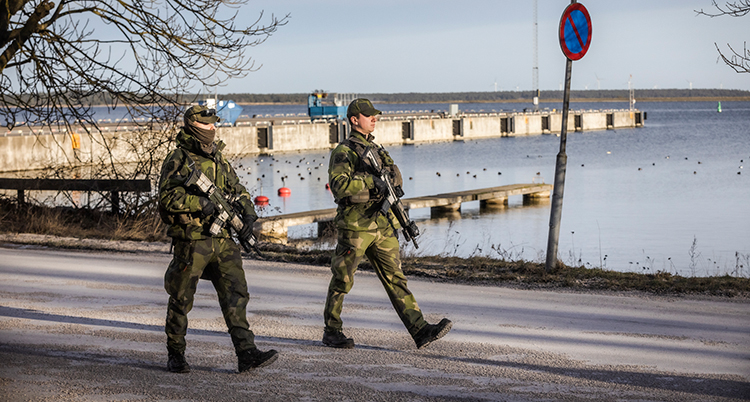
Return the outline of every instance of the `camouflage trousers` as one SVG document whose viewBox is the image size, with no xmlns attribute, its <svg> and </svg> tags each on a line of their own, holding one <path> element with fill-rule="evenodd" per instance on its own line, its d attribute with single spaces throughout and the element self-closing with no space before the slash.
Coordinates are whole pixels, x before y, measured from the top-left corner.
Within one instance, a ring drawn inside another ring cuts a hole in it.
<svg viewBox="0 0 750 402">
<path fill-rule="evenodd" d="M 174 256 L 165 274 L 164 285 L 169 297 L 165 329 L 167 336 L 167 347 L 169 351 L 184 353 L 186 346 L 185 337 L 188 325 L 187 315 L 193 306 L 194 297 L 199 279 L 207 279 L 211 281 L 216 291 L 223 316 L 236 351 L 238 353 L 255 347 L 253 333 L 250 329 L 246 316 L 246 309 L 249 299 L 249 295 L 239 247 L 231 238 L 216 238 L 198 240 L 175 240 L 174 245 Z"/>
<path fill-rule="evenodd" d="M 324 312 L 324 318 L 326 330 L 341 330 L 343 326 L 341 315 L 345 295 L 352 289 L 355 272 L 360 261 L 366 256 L 374 268 L 396 312 L 408 331 L 413 336 L 423 327 L 427 324 L 418 306 L 414 296 L 408 288 L 406 278 L 401 268 L 399 244 L 394 234 L 393 229 L 389 228 L 381 231 L 353 231 L 338 229 L 338 243 L 331 263 L 332 278 L 329 285 Z"/>
</svg>

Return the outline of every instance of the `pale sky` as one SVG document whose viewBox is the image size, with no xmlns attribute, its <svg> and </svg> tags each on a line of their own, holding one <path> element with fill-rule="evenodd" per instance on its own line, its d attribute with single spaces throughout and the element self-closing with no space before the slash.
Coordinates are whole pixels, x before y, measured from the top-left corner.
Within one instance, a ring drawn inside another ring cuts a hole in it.
<svg viewBox="0 0 750 402">
<path fill-rule="evenodd" d="M 218 93 L 305 93 L 318 89 L 342 93 L 467 92 L 502 90 L 531 90 L 533 57 L 533 1 L 466 0 L 458 1 L 426 0 L 381 0 L 369 2 L 345 0 L 252 0 L 239 10 L 238 25 L 255 21 L 260 10 L 280 16 L 291 13 L 290 21 L 264 43 L 247 51 L 261 68 L 244 78 L 233 80 Z M 741 50 L 750 36 L 750 17 L 696 17 L 695 9 L 713 10 L 710 0 L 650 0 L 616 1 L 590 0 L 581 2 L 591 14 L 593 29 L 591 45 L 585 57 L 573 63 L 572 89 L 627 89 L 630 75 L 635 88 L 717 88 L 750 90 L 750 74 L 738 74 L 719 60 L 714 42 L 725 52 L 727 43 Z M 538 0 L 538 47 L 539 85 L 541 90 L 559 90 L 564 80 L 565 58 L 559 46 L 558 28 L 561 15 L 570 2 L 562 0 Z"/>
</svg>

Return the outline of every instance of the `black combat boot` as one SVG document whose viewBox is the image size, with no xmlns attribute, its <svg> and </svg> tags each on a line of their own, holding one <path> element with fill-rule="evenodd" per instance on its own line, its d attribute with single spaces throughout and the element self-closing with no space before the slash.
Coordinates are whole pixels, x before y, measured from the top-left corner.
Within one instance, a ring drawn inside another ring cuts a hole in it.
<svg viewBox="0 0 750 402">
<path fill-rule="evenodd" d="M 274 349 L 263 352 L 256 348 L 254 348 L 249 350 L 238 353 L 238 371 L 241 373 L 251 369 L 268 366 L 277 360 L 278 356 L 278 352 Z"/>
<path fill-rule="evenodd" d="M 445 336 L 450 330 L 452 326 L 452 322 L 446 318 L 444 318 L 437 324 L 427 324 L 415 334 L 413 338 L 418 349 L 421 349 L 427 346 L 431 343 Z"/>
<path fill-rule="evenodd" d="M 345 336 L 342 331 L 334 331 L 326 330 L 322 340 L 323 344 L 330 347 L 350 349 L 355 347 L 353 339 Z"/>
<path fill-rule="evenodd" d="M 169 372 L 178 373 L 190 373 L 190 367 L 186 360 L 185 361 L 184 353 L 174 352 L 169 351 L 169 354 L 167 367 Z"/>
</svg>

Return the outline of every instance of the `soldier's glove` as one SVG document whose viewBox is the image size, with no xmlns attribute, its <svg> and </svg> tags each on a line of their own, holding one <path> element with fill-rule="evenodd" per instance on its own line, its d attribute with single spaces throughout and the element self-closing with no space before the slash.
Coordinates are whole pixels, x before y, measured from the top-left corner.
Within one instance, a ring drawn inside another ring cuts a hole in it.
<svg viewBox="0 0 750 402">
<path fill-rule="evenodd" d="M 382 198 L 386 196 L 388 191 L 388 187 L 386 183 L 379 176 L 373 175 L 373 182 L 374 186 L 373 190 L 375 190 L 375 194 L 378 198 Z"/>
<path fill-rule="evenodd" d="M 239 238 L 244 239 L 248 239 L 253 232 L 253 225 L 257 218 L 251 215 L 247 215 L 243 217 L 243 227 L 238 234 Z"/>
<path fill-rule="evenodd" d="M 200 212 L 202 217 L 208 217 L 213 215 L 216 209 L 216 208 L 215 204 L 205 197 L 199 197 L 199 203 L 201 207 L 201 211 Z"/>
</svg>

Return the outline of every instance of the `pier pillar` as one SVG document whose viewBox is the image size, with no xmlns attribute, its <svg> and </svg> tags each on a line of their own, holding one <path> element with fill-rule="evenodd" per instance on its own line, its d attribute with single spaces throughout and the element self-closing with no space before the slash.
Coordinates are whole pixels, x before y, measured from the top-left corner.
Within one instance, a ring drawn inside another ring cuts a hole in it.
<svg viewBox="0 0 750 402">
<path fill-rule="evenodd" d="M 540 192 L 532 193 L 524 195 L 524 198 L 533 199 L 541 199 L 550 198 L 551 192 L 549 191 L 542 191 Z"/>
<path fill-rule="evenodd" d="M 255 228 L 259 233 L 259 240 L 269 242 L 269 243 L 286 244 L 287 240 L 288 228 L 283 222 L 275 220 L 267 220 L 260 223 L 261 224 L 256 223 Z"/>
<path fill-rule="evenodd" d="M 523 195 L 523 205 L 530 205 L 547 201 L 549 201 L 551 193 L 549 190 L 544 192 L 535 193 L 527 194 Z"/>
<path fill-rule="evenodd" d="M 497 198 L 493 198 L 480 201 L 480 208 L 504 208 L 508 206 L 508 197 L 499 197 Z"/>
<path fill-rule="evenodd" d="M 459 202 L 445 205 L 431 207 L 431 212 L 441 213 L 446 212 L 453 212 L 460 211 L 461 207 L 461 203 Z"/>
</svg>

